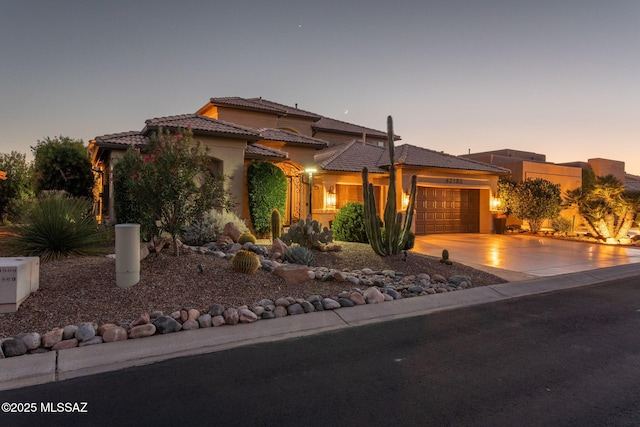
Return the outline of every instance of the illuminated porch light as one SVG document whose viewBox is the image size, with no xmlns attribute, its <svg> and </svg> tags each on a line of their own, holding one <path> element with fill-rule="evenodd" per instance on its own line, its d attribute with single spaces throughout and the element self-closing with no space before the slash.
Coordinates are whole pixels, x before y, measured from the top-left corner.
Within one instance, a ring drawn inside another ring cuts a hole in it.
<svg viewBox="0 0 640 427">
<path fill-rule="evenodd" d="M 326 199 L 326 203 L 327 209 L 330 209 L 335 210 L 336 208 L 336 194 L 333 186 L 330 186 L 329 190 L 327 192 Z"/>
<path fill-rule="evenodd" d="M 492 196 L 490 203 L 490 207 L 491 211 L 499 211 L 502 204 L 502 203 L 501 199 L 493 197 Z"/>
<path fill-rule="evenodd" d="M 305 168 L 304 172 L 308 174 L 310 179 L 313 177 L 313 173 L 314 175 L 317 171 L 317 169 L 313 167 L 307 167 L 309 168 Z"/>
<path fill-rule="evenodd" d="M 409 202 L 410 195 L 409 193 L 405 191 L 402 195 L 402 210 L 406 210 L 408 206 Z"/>
</svg>

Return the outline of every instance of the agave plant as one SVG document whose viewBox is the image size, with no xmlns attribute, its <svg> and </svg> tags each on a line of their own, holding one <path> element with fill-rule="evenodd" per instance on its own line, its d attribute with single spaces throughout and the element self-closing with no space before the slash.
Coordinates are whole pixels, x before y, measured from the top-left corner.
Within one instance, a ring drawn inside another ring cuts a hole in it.
<svg viewBox="0 0 640 427">
<path fill-rule="evenodd" d="M 53 193 L 35 199 L 21 217 L 19 223 L 14 228 L 15 236 L 8 243 L 13 254 L 23 256 L 39 256 L 42 262 L 52 261 L 70 255 L 91 255 L 99 253 L 106 238 L 106 234 L 98 230 L 98 225 L 91 213 L 92 202 L 85 199 L 71 198 L 59 193 Z"/>
</svg>

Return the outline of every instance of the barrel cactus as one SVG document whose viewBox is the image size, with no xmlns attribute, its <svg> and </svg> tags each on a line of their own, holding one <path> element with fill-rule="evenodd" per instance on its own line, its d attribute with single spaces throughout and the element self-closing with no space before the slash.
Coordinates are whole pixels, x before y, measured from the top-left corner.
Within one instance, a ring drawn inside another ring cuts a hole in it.
<svg viewBox="0 0 640 427">
<path fill-rule="evenodd" d="M 314 256 L 311 250 L 306 247 L 302 246 L 292 246 L 287 249 L 285 254 L 285 258 L 289 263 L 293 263 L 303 265 L 311 266 L 314 260 Z"/>
<path fill-rule="evenodd" d="M 250 274 L 254 274 L 260 266 L 260 260 L 259 256 L 255 253 L 250 251 L 244 250 L 239 250 L 233 257 L 231 261 L 232 268 L 237 271 L 243 273 Z"/>
<path fill-rule="evenodd" d="M 442 252 L 442 257 L 440 260 L 440 262 L 445 264 L 448 265 L 452 265 L 452 261 L 449 258 L 449 253 L 447 249 L 444 249 Z"/>
<path fill-rule="evenodd" d="M 252 234 L 248 232 L 240 235 L 238 239 L 238 243 L 242 245 L 248 242 L 253 243 L 251 244 L 256 244 L 256 237 Z"/>
</svg>

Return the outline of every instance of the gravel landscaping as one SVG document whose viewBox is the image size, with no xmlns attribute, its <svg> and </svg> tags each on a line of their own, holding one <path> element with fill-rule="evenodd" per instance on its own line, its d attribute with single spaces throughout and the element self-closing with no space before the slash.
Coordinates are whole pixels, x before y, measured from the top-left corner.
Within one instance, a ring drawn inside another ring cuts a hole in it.
<svg viewBox="0 0 640 427">
<path fill-rule="evenodd" d="M 129 289 L 120 289 L 115 284 L 115 260 L 106 256 L 70 258 L 42 264 L 40 268 L 40 289 L 23 302 L 18 311 L 0 317 L 0 338 L 12 337 L 19 333 L 32 332 L 43 334 L 52 329 L 89 322 L 97 324 L 134 322 L 142 314 L 160 311 L 167 315 L 178 310 L 197 310 L 205 314 L 213 304 L 229 307 L 255 306 L 263 299 L 276 300 L 283 297 L 298 299 L 316 295 L 335 298 L 354 287 L 353 282 L 332 280 L 308 280 L 302 283 L 290 283 L 262 268 L 252 275 L 241 274 L 233 270 L 228 259 L 186 251 L 176 258 L 166 250 L 157 255 L 153 253 L 141 261 L 141 281 Z M 427 275 L 432 278 L 439 275 L 447 279 L 452 276 L 468 276 L 472 283 L 466 286 L 473 287 L 505 282 L 500 278 L 455 262 L 451 265 L 441 264 L 438 259 L 409 252 L 405 261 L 404 256 L 378 257 L 367 244 L 337 242 L 343 250 L 337 252 L 315 252 L 315 268 L 324 267 L 326 273 L 329 269 L 359 272 L 363 269 L 396 271 L 401 277 Z"/>
</svg>

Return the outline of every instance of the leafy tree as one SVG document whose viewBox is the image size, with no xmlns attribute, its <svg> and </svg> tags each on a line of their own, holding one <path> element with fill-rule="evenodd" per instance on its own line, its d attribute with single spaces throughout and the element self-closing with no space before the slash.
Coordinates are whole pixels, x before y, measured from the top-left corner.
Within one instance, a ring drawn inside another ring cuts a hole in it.
<svg viewBox="0 0 640 427">
<path fill-rule="evenodd" d="M 138 222 L 145 226 L 152 234 L 166 232 L 171 235 L 174 243 L 174 254 L 178 255 L 177 237 L 182 233 L 184 227 L 192 221 L 199 219 L 210 209 L 231 209 L 233 205 L 229 195 L 224 188 L 224 176 L 212 174 L 209 170 L 207 150 L 203 149 L 199 143 L 193 144 L 191 131 L 187 129 L 180 129 L 177 134 L 162 129 L 151 135 L 150 143 L 142 152 L 133 148 L 127 151 L 125 158 L 116 168 L 116 188 L 125 193 L 117 196 L 116 207 L 121 214 L 129 203 L 129 211 L 122 218 L 118 217 L 118 221 Z M 155 228 L 156 221 L 160 226 Z"/>
<path fill-rule="evenodd" d="M 497 196 L 501 202 L 498 208 L 499 211 L 504 214 L 509 215 L 512 213 L 512 198 L 514 194 L 515 188 L 517 184 L 514 180 L 508 177 L 500 177 L 498 181 L 497 192 Z"/>
<path fill-rule="evenodd" d="M 583 182 L 583 186 L 566 192 L 566 201 L 570 204 L 578 207 L 578 211 L 585 221 L 585 225 L 590 233 L 603 241 L 612 243 L 626 237 L 635 220 L 640 204 L 640 195 L 636 192 L 625 191 L 622 183 L 612 175 L 597 177 L 592 181 Z"/>
<path fill-rule="evenodd" d="M 65 191 L 74 197 L 90 198 L 93 196 L 94 176 L 87 150 L 82 140 L 76 140 L 63 136 L 52 138 L 47 137 L 41 141 L 37 142 L 36 146 L 31 148 L 34 155 L 34 170 L 36 193 L 48 190 Z"/>
<path fill-rule="evenodd" d="M 528 222 L 532 233 L 538 233 L 545 219 L 553 219 L 558 216 L 561 208 L 562 200 L 560 193 L 560 186 L 549 181 L 539 178 L 534 179 L 530 179 L 520 182 L 513 186 L 508 195 L 508 206 L 512 214 L 518 218 Z"/>
<path fill-rule="evenodd" d="M 33 195 L 31 184 L 31 167 L 26 161 L 26 155 L 13 150 L 10 154 L 0 153 L 0 170 L 6 172 L 6 180 L 0 180 L 0 215 L 11 214 L 11 204 L 18 201 L 25 200 Z"/>
<path fill-rule="evenodd" d="M 251 219 L 253 226 L 254 232 L 259 235 L 267 235 L 270 231 L 270 227 L 271 213 L 273 209 L 278 209 L 282 215 L 284 214 L 287 194 L 287 184 L 286 177 L 281 169 L 269 162 L 255 162 L 250 164 L 247 170 L 249 207 Z"/>
</svg>

